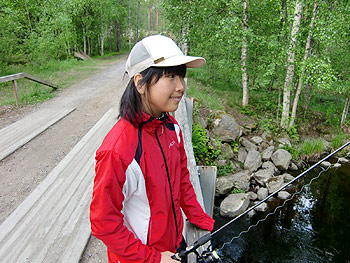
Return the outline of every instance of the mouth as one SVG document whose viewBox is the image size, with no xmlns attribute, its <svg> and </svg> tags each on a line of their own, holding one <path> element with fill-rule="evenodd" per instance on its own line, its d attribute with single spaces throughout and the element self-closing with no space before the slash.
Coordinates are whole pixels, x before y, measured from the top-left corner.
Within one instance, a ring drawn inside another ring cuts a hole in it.
<svg viewBox="0 0 350 263">
<path fill-rule="evenodd" d="M 181 102 L 180 101 L 182 97 L 183 96 L 173 96 L 169 98 L 177 102 Z"/>
</svg>

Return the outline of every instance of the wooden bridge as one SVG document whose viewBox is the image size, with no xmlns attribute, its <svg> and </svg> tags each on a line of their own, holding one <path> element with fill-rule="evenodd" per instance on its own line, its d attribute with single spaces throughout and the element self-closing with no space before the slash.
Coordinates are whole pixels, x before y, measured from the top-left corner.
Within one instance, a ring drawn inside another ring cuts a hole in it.
<svg viewBox="0 0 350 263">
<path fill-rule="evenodd" d="M 0 226 L 0 257 L 3 262 L 47 262 L 78 263 L 83 253 L 91 234 L 89 218 L 89 205 L 91 200 L 94 171 L 94 153 L 101 143 L 104 137 L 115 123 L 118 113 L 116 109 L 110 109 L 47 176 L 37 187 Z M 183 131 L 191 179 L 199 201 L 209 214 L 212 214 L 213 207 L 216 172 L 216 167 L 196 167 L 191 141 L 191 129 L 192 115 L 191 100 L 182 100 L 175 116 Z M 22 145 L 51 125 L 68 114 L 75 109 L 68 109 L 57 112 L 55 121 L 51 121 L 52 115 L 48 112 L 37 112 L 35 116 L 28 116 L 14 124 L 0 130 L 0 138 L 6 138 L 0 142 L 0 156 L 8 156 L 17 146 L 11 145 L 14 140 L 10 138 L 11 134 L 25 139 L 21 140 Z M 187 222 L 184 233 L 187 241 L 190 245 L 206 232 L 194 228 Z M 32 125 L 31 129 L 19 129 L 28 122 Z M 195 256 L 191 255 L 190 262 L 196 262 Z M 202 173 L 199 178 L 197 168 Z M 200 181 L 206 182 L 201 186 Z M 38 119 L 36 122 L 30 120 Z"/>
</svg>

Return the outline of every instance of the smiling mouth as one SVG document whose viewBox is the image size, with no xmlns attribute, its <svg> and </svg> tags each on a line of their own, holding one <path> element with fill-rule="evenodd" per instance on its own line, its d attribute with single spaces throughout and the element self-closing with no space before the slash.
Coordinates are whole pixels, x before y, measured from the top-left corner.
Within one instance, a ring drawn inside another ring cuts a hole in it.
<svg viewBox="0 0 350 263">
<path fill-rule="evenodd" d="M 172 100 L 179 102 L 181 100 L 182 96 L 179 96 L 175 97 L 171 97 Z"/>
</svg>

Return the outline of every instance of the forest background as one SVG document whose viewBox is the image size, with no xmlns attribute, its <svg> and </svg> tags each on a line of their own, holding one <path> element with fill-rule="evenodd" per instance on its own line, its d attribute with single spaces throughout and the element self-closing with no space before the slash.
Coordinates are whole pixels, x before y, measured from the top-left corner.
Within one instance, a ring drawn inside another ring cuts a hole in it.
<svg viewBox="0 0 350 263">
<path fill-rule="evenodd" d="M 0 0 L 0 76 L 25 72 L 47 79 L 64 87 L 69 84 L 62 81 L 62 75 L 72 68 L 91 71 L 94 62 L 78 61 L 73 57 L 75 51 L 83 52 L 95 58 L 127 53 L 137 41 L 148 35 L 161 33 L 172 37 L 188 55 L 201 55 L 208 61 L 204 68 L 194 71 L 189 70 L 190 86 L 189 95 L 197 97 L 200 106 L 213 111 L 232 109 L 256 121 L 258 130 L 289 136 L 296 144 L 311 136 L 329 138 L 336 147 L 349 137 L 350 124 L 348 118 L 350 86 L 350 7 L 346 0 L 333 1 L 287 0 L 204 0 L 59 0 L 42 1 L 36 0 Z M 22 105 L 39 102 L 54 96 L 50 89 L 31 82 L 23 85 L 21 99 Z M 14 103 L 11 83 L 2 83 L 0 87 L 0 105 L 5 106 Z M 317 138 L 311 147 L 315 149 L 315 144 L 323 144 Z"/>
</svg>

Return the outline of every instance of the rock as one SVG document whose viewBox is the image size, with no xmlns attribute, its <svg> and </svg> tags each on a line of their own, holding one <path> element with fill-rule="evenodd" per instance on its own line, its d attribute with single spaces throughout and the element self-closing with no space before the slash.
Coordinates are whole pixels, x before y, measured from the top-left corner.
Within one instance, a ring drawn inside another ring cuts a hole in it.
<svg viewBox="0 0 350 263">
<path fill-rule="evenodd" d="M 265 161 L 269 161 L 275 149 L 275 147 L 273 146 L 269 146 L 269 147 L 265 149 L 262 153 L 262 159 Z"/>
<path fill-rule="evenodd" d="M 256 181 L 259 185 L 264 186 L 265 186 L 268 180 L 272 177 L 273 177 L 274 171 L 270 169 L 260 169 L 251 176 L 256 180 Z"/>
<path fill-rule="evenodd" d="M 258 198 L 256 193 L 252 192 L 249 192 L 247 193 L 250 200 L 253 201 L 257 199 Z"/>
<path fill-rule="evenodd" d="M 254 136 L 250 139 L 251 141 L 252 142 L 257 145 L 261 144 L 263 141 L 263 139 L 259 136 Z"/>
<path fill-rule="evenodd" d="M 285 173 L 282 175 L 284 179 L 284 183 L 288 183 L 296 178 L 291 175 L 287 173 Z"/>
<path fill-rule="evenodd" d="M 339 163 L 335 163 L 333 166 L 333 168 L 340 168 L 341 166 L 341 164 Z"/>
<path fill-rule="evenodd" d="M 220 141 L 227 142 L 232 142 L 234 141 L 242 135 L 242 128 L 236 121 L 233 117 L 226 114 L 220 114 L 214 121 L 212 125 L 212 129 L 213 133 L 217 136 Z"/>
<path fill-rule="evenodd" d="M 249 219 L 255 216 L 256 214 L 257 213 L 253 210 L 249 211 L 247 215 Z"/>
<path fill-rule="evenodd" d="M 243 137 L 241 137 L 239 141 L 241 144 L 242 145 L 247 149 L 247 151 L 253 150 L 257 150 L 257 146 L 251 142 L 247 139 Z"/>
<path fill-rule="evenodd" d="M 233 188 L 239 189 L 244 191 L 248 191 L 249 189 L 250 176 L 250 172 L 246 170 L 244 170 L 237 173 L 228 175 L 229 176 L 218 177 L 216 181 L 216 194 L 221 195 L 227 194 L 230 193 Z"/>
<path fill-rule="evenodd" d="M 350 161 L 347 159 L 343 157 L 342 157 L 338 159 L 338 162 L 342 164 L 349 163 Z"/>
<path fill-rule="evenodd" d="M 295 163 L 291 162 L 288 169 L 292 171 L 297 171 L 298 169 L 298 167 Z"/>
<path fill-rule="evenodd" d="M 221 146 L 221 154 L 223 157 L 223 158 L 228 160 L 233 159 L 234 155 L 234 153 L 230 145 L 226 143 L 223 143 Z"/>
<path fill-rule="evenodd" d="M 268 190 L 269 189 L 263 187 L 259 188 L 259 189 L 257 193 L 257 199 L 261 201 L 261 200 L 265 199 L 268 195 Z"/>
<path fill-rule="evenodd" d="M 246 159 L 248 153 L 247 152 L 245 148 L 240 147 L 238 151 L 238 160 L 239 162 L 244 163 Z"/>
<path fill-rule="evenodd" d="M 327 161 L 323 161 L 320 165 L 325 168 L 327 168 L 331 166 L 332 164 L 331 163 Z"/>
<path fill-rule="evenodd" d="M 262 203 L 258 206 L 255 208 L 255 211 L 261 212 L 265 212 L 266 211 L 268 206 L 266 205 L 268 204 L 264 202 Z"/>
<path fill-rule="evenodd" d="M 246 159 L 244 163 L 244 169 L 246 170 L 255 171 L 262 165 L 262 161 L 261 156 L 259 152 L 255 150 L 249 150 Z"/>
<path fill-rule="evenodd" d="M 228 196 L 221 202 L 220 207 L 220 215 L 226 217 L 236 217 L 236 216 L 241 214 L 242 213 L 248 208 L 249 204 L 249 198 L 247 194 L 240 193 L 238 194 L 231 194 Z"/>
<path fill-rule="evenodd" d="M 271 157 L 271 159 L 275 166 L 279 169 L 283 171 L 286 171 L 288 168 L 292 159 L 292 158 L 291 154 L 287 151 L 283 149 L 279 149 L 273 153 Z"/>
<path fill-rule="evenodd" d="M 217 160 L 217 166 L 219 167 L 223 167 L 227 165 L 227 160 Z"/>
<path fill-rule="evenodd" d="M 277 139 L 279 146 L 279 148 L 281 148 L 285 146 L 291 147 L 291 143 L 288 138 L 278 138 L 278 141 Z"/>
<path fill-rule="evenodd" d="M 271 169 L 273 173 L 273 175 L 277 175 L 279 172 L 279 171 L 275 165 L 270 161 L 266 161 L 268 162 L 264 162 L 262 165 L 262 169 Z"/>
<path fill-rule="evenodd" d="M 278 176 L 270 178 L 267 183 L 267 188 L 270 195 L 279 189 L 284 186 L 284 176 L 282 175 L 280 176 Z"/>
<path fill-rule="evenodd" d="M 278 198 L 284 200 L 288 199 L 291 195 L 291 194 L 286 191 L 280 191 L 278 194 Z"/>
</svg>

